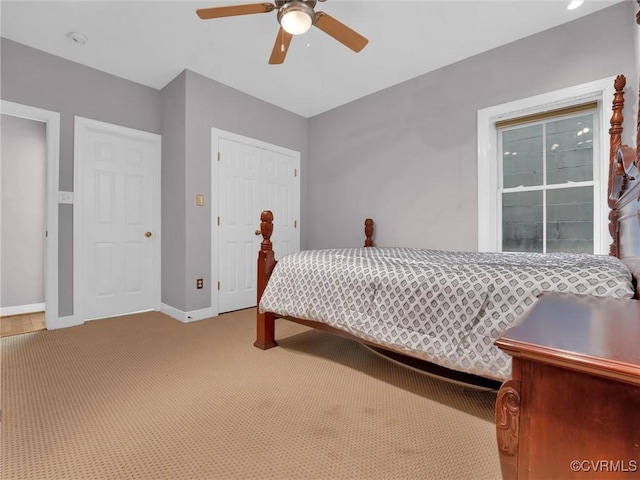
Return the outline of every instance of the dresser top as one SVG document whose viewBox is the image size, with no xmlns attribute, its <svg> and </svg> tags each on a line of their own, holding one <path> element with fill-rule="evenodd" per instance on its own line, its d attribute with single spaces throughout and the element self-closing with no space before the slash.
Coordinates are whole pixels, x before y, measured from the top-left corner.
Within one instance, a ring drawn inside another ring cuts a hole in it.
<svg viewBox="0 0 640 480">
<path fill-rule="evenodd" d="M 567 294 L 544 293 L 520 325 L 509 330 L 494 343 L 511 356 L 534 359 L 543 362 L 640 385 L 640 300 L 627 300 Z"/>
</svg>

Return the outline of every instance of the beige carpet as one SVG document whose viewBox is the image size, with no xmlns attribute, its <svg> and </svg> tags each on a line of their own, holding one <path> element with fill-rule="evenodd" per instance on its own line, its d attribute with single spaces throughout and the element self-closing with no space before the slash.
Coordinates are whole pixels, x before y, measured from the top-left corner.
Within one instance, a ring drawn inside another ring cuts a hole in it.
<svg viewBox="0 0 640 480">
<path fill-rule="evenodd" d="M 254 310 L 247 310 L 185 325 L 156 312 L 90 322 L 80 327 L 1 338 L 1 479 L 420 479 L 496 479 L 500 477 L 493 422 L 494 393 L 470 390 L 431 378 L 389 362 L 356 343 L 279 320 L 276 328 L 281 347 L 262 352 L 254 347 Z"/>
</svg>

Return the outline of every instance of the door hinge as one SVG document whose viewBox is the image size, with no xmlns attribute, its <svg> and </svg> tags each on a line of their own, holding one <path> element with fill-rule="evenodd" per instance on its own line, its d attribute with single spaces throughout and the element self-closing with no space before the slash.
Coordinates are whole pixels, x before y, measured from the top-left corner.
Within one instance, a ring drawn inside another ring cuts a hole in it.
<svg viewBox="0 0 640 480">
<path fill-rule="evenodd" d="M 297 169 L 294 169 L 294 177 L 297 177 Z"/>
<path fill-rule="evenodd" d="M 217 160 L 220 161 L 221 159 L 221 153 L 219 152 L 217 152 Z"/>
<path fill-rule="evenodd" d="M 295 220 L 294 223 L 294 228 L 297 228 L 297 220 Z"/>
<path fill-rule="evenodd" d="M 221 282 L 219 280 L 217 283 L 217 290 L 220 290 L 221 286 Z"/>
<path fill-rule="evenodd" d="M 45 231 L 45 238 L 48 238 L 48 231 Z"/>
<path fill-rule="evenodd" d="M 218 215 L 217 220 L 217 225 L 220 226 L 220 218 Z"/>
</svg>

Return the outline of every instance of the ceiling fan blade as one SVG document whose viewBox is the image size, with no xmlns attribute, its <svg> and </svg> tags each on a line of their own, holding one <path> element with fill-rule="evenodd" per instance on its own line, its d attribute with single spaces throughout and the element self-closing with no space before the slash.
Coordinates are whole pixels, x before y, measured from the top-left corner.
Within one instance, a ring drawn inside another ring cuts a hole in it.
<svg viewBox="0 0 640 480">
<path fill-rule="evenodd" d="M 288 33 L 281 27 L 278 33 L 272 52 L 271 56 L 269 60 L 269 64 L 282 64 L 284 61 L 293 35 Z"/>
<path fill-rule="evenodd" d="M 259 3 L 255 4 L 248 4 L 232 6 L 228 6 L 205 8 L 196 10 L 197 15 L 202 19 L 208 19 L 242 15 L 261 13 L 267 13 L 272 11 L 276 8 L 275 5 L 268 3 Z"/>
<path fill-rule="evenodd" d="M 364 37 L 350 28 L 324 12 L 316 12 L 315 17 L 315 26 L 346 46 L 356 52 L 360 52 L 367 44 L 369 40 Z"/>
</svg>

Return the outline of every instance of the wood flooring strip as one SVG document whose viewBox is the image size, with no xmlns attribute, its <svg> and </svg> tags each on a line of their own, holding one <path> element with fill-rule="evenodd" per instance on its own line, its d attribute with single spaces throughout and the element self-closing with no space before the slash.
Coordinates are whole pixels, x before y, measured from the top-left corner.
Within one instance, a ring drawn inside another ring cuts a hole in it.
<svg viewBox="0 0 640 480">
<path fill-rule="evenodd" d="M 46 329 L 44 312 L 36 312 L 38 313 L 33 313 L 0 317 L 0 337 L 5 337 L 39 331 Z"/>
</svg>

